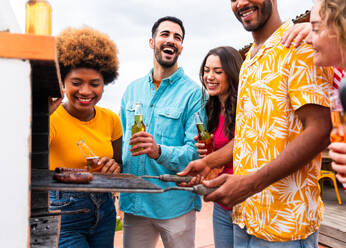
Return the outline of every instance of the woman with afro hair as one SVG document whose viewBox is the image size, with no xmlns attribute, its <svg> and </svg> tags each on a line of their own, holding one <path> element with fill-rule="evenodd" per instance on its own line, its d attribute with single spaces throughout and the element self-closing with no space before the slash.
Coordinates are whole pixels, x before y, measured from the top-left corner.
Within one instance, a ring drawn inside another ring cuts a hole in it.
<svg viewBox="0 0 346 248">
<path fill-rule="evenodd" d="M 50 171 L 57 167 L 86 168 L 86 160 L 84 155 L 77 145 L 77 142 L 83 140 L 95 155 L 99 157 L 98 165 L 103 166 L 100 172 L 115 174 L 121 171 L 122 128 L 119 117 L 110 110 L 96 106 L 102 95 L 105 86 L 118 77 L 118 69 L 117 48 L 108 36 L 88 27 L 84 27 L 79 29 L 67 28 L 56 37 L 58 59 L 64 94 L 68 98 L 66 102 L 61 99 L 50 101 Z M 59 242 L 59 247 L 77 248 L 106 248 L 114 246 L 114 236 L 116 221 L 116 213 L 112 193 L 96 193 L 49 191 L 50 210 L 73 211 L 83 209 L 89 209 L 88 213 L 84 213 L 68 215 L 62 215 Z"/>
</svg>

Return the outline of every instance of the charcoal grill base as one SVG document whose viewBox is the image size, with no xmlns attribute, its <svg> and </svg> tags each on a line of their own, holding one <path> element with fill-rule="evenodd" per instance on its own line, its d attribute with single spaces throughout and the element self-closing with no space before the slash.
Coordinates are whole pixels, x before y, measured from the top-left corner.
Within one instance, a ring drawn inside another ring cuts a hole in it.
<svg viewBox="0 0 346 248">
<path fill-rule="evenodd" d="M 57 247 L 59 235 L 60 220 L 61 220 L 59 216 L 48 216 L 50 217 L 30 218 L 30 228 L 31 232 L 30 237 L 30 246 L 31 248 L 46 247 L 48 248 Z"/>
</svg>

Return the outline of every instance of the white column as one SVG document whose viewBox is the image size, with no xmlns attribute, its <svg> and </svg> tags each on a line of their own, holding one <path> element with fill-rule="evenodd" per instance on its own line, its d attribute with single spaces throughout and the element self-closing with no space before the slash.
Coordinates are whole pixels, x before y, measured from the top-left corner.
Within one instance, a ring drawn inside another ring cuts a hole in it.
<svg viewBox="0 0 346 248">
<path fill-rule="evenodd" d="M 0 0 L 0 31 L 8 30 L 13 33 L 20 33 L 20 29 L 16 18 L 9 1 L 7 0 Z M 23 3 L 23 8 L 25 8 L 25 3 Z"/>
<path fill-rule="evenodd" d="M 10 59 L 0 58 L 0 114 L 1 118 L 0 125 L 0 195 L 1 199 L 0 212 L 0 247 L 29 247 L 28 243 L 29 231 L 28 221 L 29 215 L 29 179 L 30 171 L 29 150 L 31 130 L 30 131 L 31 115 L 31 105 L 30 66 L 29 62 L 18 59 Z M 19 32 L 18 25 L 8 0 L 0 0 L 0 31 L 9 30 L 12 32 Z"/>
</svg>

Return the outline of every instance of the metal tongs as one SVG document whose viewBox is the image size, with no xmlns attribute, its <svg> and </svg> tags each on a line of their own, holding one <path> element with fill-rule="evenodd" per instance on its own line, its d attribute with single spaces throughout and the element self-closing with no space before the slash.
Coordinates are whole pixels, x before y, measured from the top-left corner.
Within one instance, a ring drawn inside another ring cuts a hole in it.
<svg viewBox="0 0 346 248">
<path fill-rule="evenodd" d="M 162 174 L 164 175 L 154 176 L 145 175 L 143 176 L 139 176 L 142 178 L 147 178 L 158 179 L 165 182 L 174 182 L 178 183 L 185 182 L 190 182 L 193 177 L 191 176 L 181 176 L 166 174 Z"/>
<path fill-rule="evenodd" d="M 163 189 L 163 193 L 164 192 L 171 190 L 181 190 L 188 191 L 201 195 L 206 195 L 211 193 L 215 191 L 219 187 L 214 187 L 210 188 L 203 185 L 203 184 L 199 184 L 191 187 L 184 187 L 178 186 L 174 187 L 170 187 Z M 190 182 L 193 177 L 191 176 L 181 176 L 166 174 L 162 174 L 164 175 L 155 176 L 151 176 L 147 175 L 143 176 L 139 176 L 142 178 L 147 178 L 158 179 L 165 182 L 174 182 L 178 183 L 185 182 Z"/>
</svg>

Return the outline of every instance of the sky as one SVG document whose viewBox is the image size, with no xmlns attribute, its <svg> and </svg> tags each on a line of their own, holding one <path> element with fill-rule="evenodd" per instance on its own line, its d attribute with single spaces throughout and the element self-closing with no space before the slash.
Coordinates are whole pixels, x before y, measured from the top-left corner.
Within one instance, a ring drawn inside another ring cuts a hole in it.
<svg viewBox="0 0 346 248">
<path fill-rule="evenodd" d="M 151 28 L 154 22 L 161 17 L 169 15 L 178 17 L 183 21 L 186 33 L 183 45 L 184 49 L 178 61 L 178 65 L 182 67 L 187 75 L 200 84 L 198 76 L 199 68 L 204 57 L 211 48 L 227 45 L 239 49 L 252 42 L 251 33 L 245 31 L 234 15 L 231 9 L 230 0 L 48 0 L 52 8 L 52 35 L 56 35 L 68 26 L 74 27 L 89 26 L 107 34 L 117 44 L 119 63 L 119 76 L 116 81 L 109 85 L 105 86 L 104 94 L 98 105 L 109 108 L 115 112 L 119 113 L 121 97 L 128 84 L 134 80 L 147 74 L 153 66 L 153 53 L 149 45 L 149 39 L 151 35 Z M 292 19 L 312 8 L 313 0 L 277 0 L 280 15 L 282 20 Z M 28 0 L 9 0 L 22 31 L 24 31 L 25 21 L 25 4 Z"/>
</svg>

